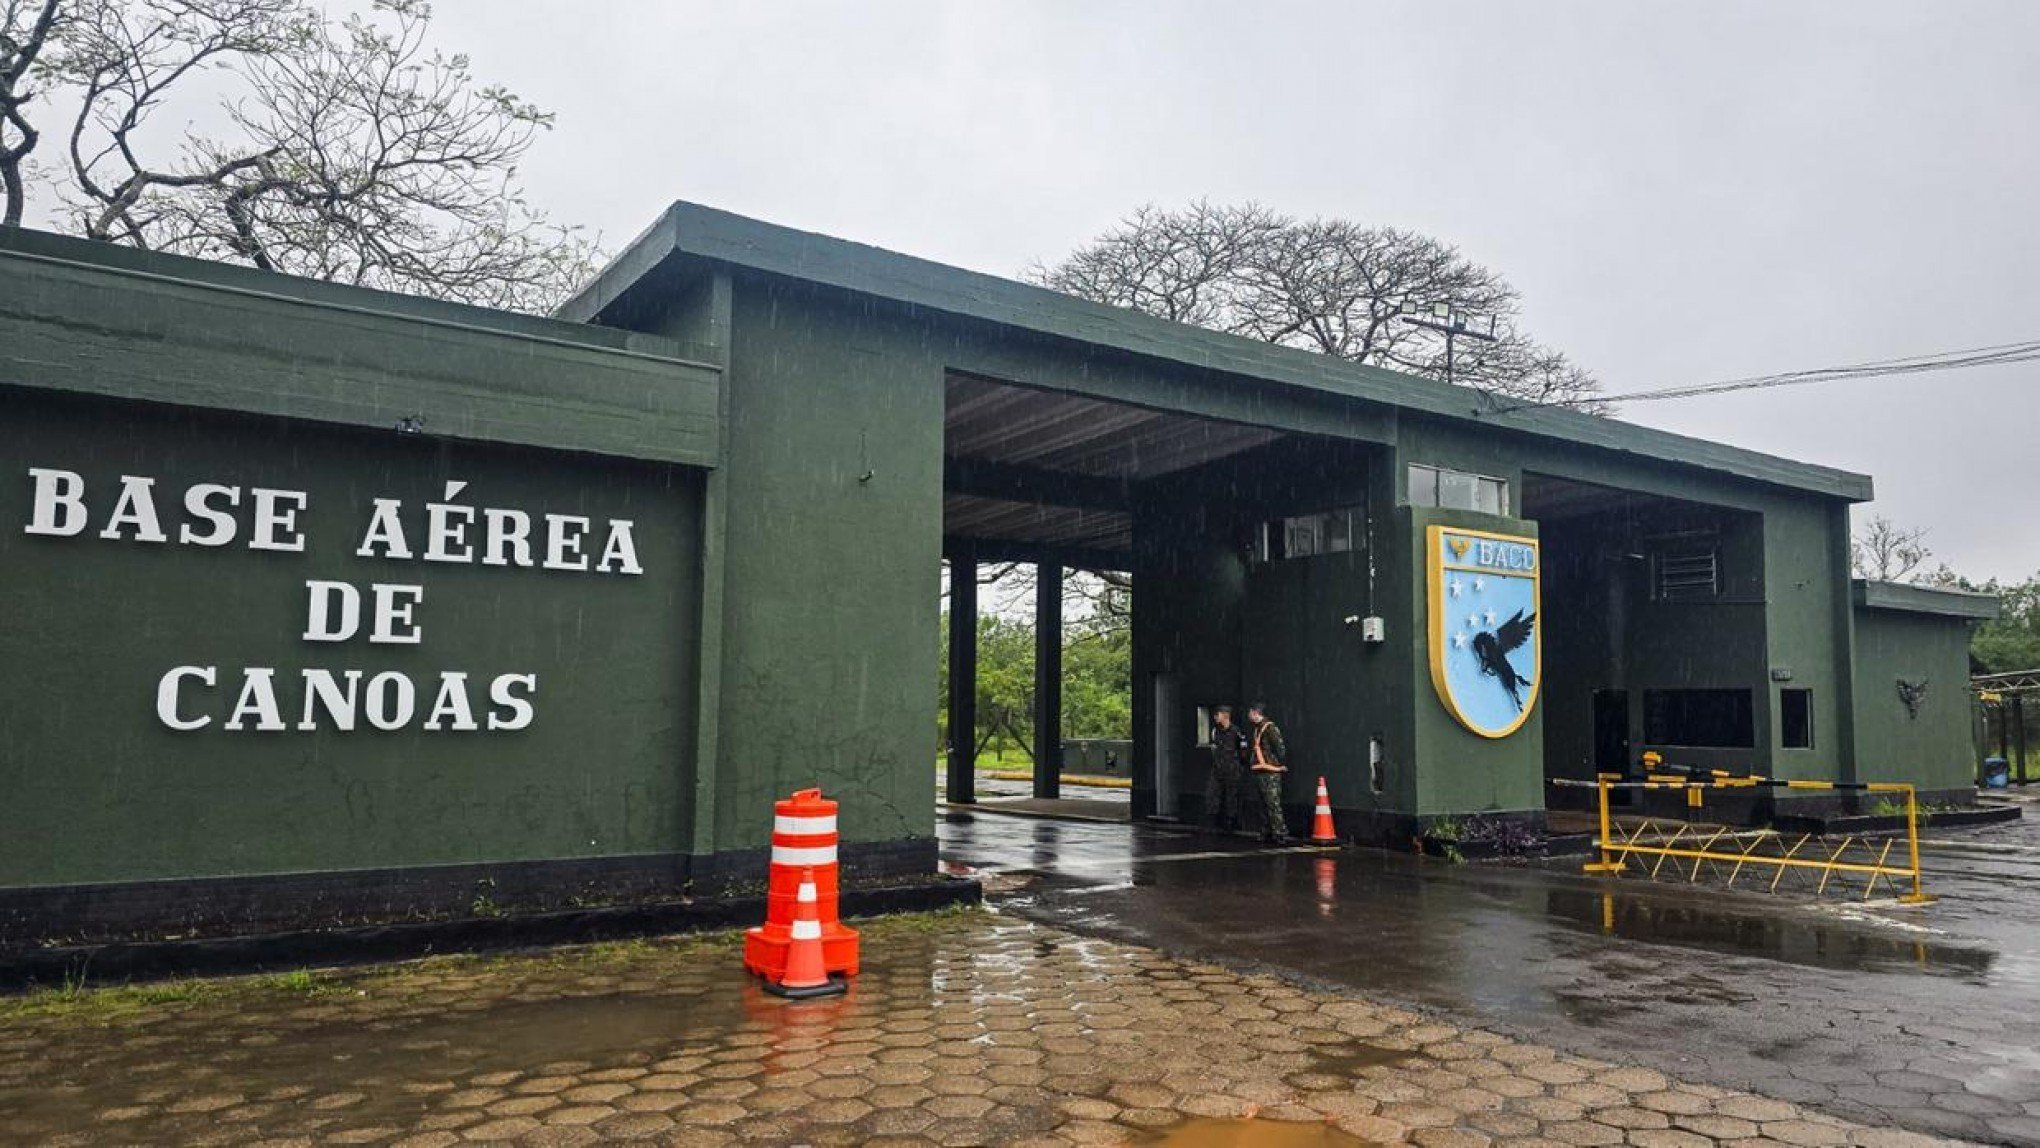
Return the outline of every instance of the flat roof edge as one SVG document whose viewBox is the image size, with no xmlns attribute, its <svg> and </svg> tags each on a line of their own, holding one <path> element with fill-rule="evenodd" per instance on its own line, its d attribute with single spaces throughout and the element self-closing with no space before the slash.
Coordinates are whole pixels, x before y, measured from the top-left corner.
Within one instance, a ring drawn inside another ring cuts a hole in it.
<svg viewBox="0 0 2040 1148">
<path fill-rule="evenodd" d="M 1995 594 L 1855 578 L 1852 582 L 1854 604 L 1864 608 L 1928 614 L 1978 620 L 1996 619 L 2001 613 L 2001 599 Z"/>
<path fill-rule="evenodd" d="M 715 369 L 687 355 L 682 344 L 662 336 L 591 326 L 583 323 L 291 275 L 239 265 L 139 249 L 26 228 L 0 228 L 0 259 L 19 258 L 66 264 L 111 274 L 181 283 L 194 287 L 268 298 L 283 303 L 334 310 L 366 312 L 414 322 L 462 328 L 513 339 L 527 339 L 567 345 L 592 352 L 634 355 Z"/>
<path fill-rule="evenodd" d="M 1760 483 L 1858 502 L 1874 496 L 1871 477 L 1556 407 L 1529 407 L 1496 414 L 1477 410 L 1479 391 L 1170 321 L 1007 279 L 826 235 L 804 231 L 685 201 L 675 201 L 591 285 L 558 311 L 562 317 L 592 321 L 669 255 L 676 253 L 917 306 L 948 314 L 1182 364 L 1529 435 L 1653 458 Z"/>
</svg>

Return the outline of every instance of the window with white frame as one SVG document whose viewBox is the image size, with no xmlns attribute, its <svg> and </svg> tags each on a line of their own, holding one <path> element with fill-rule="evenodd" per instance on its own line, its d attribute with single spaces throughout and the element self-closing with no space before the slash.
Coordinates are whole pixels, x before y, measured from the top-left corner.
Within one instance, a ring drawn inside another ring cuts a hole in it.
<svg viewBox="0 0 2040 1148">
<path fill-rule="evenodd" d="M 1365 547 L 1365 506 L 1348 506 L 1320 512 L 1282 517 L 1261 523 L 1254 539 L 1254 561 L 1262 562 L 1348 552 Z"/>
<path fill-rule="evenodd" d="M 1500 516 L 1508 515 L 1508 483 L 1503 479 L 1425 465 L 1412 464 L 1408 468 L 1408 502 L 1414 506 L 1459 509 Z"/>
</svg>

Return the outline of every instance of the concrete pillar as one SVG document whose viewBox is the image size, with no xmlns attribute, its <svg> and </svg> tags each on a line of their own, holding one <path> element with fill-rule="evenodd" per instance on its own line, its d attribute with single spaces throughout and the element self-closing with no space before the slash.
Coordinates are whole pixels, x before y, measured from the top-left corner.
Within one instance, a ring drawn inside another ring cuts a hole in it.
<svg viewBox="0 0 2040 1148">
<path fill-rule="evenodd" d="M 1062 595 L 1064 570 L 1059 564 L 1045 563 L 1037 564 L 1036 589 L 1036 637 L 1033 796 L 1038 799 L 1057 799 L 1060 795 L 1060 775 L 1063 757 L 1060 724 L 1062 712 Z"/>
<path fill-rule="evenodd" d="M 976 743 L 976 686 L 978 595 L 976 559 L 950 559 L 949 669 L 947 787 L 947 800 L 952 803 L 974 803 L 974 758 Z"/>
</svg>

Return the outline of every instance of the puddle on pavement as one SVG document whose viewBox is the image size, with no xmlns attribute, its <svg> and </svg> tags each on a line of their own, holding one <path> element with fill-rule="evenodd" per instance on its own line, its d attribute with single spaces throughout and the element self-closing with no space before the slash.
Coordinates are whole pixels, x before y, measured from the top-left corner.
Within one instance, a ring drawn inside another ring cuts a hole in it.
<svg viewBox="0 0 2040 1148">
<path fill-rule="evenodd" d="M 1377 1143 L 1361 1139 L 1330 1124 L 1293 1122 L 1244 1118 L 1197 1118 L 1185 1122 L 1143 1143 L 1171 1148 L 1371 1148 Z"/>
<path fill-rule="evenodd" d="M 1350 1076 L 1366 1069 L 1394 1065 L 1422 1055 L 1419 1051 L 1392 1049 L 1356 1043 L 1337 1047 L 1337 1051 L 1327 1051 L 1313 1047 L 1314 1062 L 1308 1071 L 1313 1073 Z"/>
<path fill-rule="evenodd" d="M 1997 954 L 1985 949 L 1953 945 L 1910 935 L 1880 932 L 1874 923 L 1847 923 L 1786 900 L 1744 912 L 1715 903 L 1693 904 L 1656 900 L 1650 892 L 1617 894 L 1564 888 L 1546 891 L 1546 913 L 1555 919 L 1626 939 L 1702 949 L 1737 956 L 1752 956 L 1815 967 L 1847 971 L 1910 972 L 1975 979 L 1987 975 Z"/>
<path fill-rule="evenodd" d="M 349 1111 L 355 1118 L 415 1119 L 433 1099 L 387 1085 L 403 1081 L 450 1081 L 481 1074 L 566 1062 L 612 1067 L 726 1047 L 735 1033 L 764 1034 L 751 1042 L 767 1077 L 786 1068 L 776 1062 L 793 1052 L 827 1049 L 840 1025 L 866 1008 L 857 995 L 791 1004 L 768 996 L 747 977 L 736 992 L 725 981 L 707 993 L 605 993 L 537 1000 L 496 999 L 474 1009 L 420 1009 L 395 1015 L 280 1025 L 274 1029 L 224 1027 L 205 1035 L 178 1033 L 178 1058 L 115 1045 L 54 1068 L 26 1088 L 0 1088 L 0 1114 L 63 1125 L 73 1118 L 82 1089 L 95 1109 L 126 1104 L 182 1072 L 187 1088 L 202 1080 L 232 1081 L 232 1090 L 253 1096 L 292 1086 L 312 1086 L 323 1091 L 358 1090 L 368 1097 Z"/>
</svg>

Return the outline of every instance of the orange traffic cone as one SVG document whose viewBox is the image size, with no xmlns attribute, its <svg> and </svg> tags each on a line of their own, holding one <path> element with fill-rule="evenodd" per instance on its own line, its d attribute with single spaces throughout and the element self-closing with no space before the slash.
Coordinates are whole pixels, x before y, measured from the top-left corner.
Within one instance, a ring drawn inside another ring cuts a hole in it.
<svg viewBox="0 0 2040 1148">
<path fill-rule="evenodd" d="M 1309 840 L 1315 844 L 1337 844 L 1338 840 L 1330 806 L 1328 792 L 1324 778 L 1320 777 L 1318 781 L 1312 830 Z"/>
<path fill-rule="evenodd" d="M 827 971 L 818 909 L 814 870 L 810 867 L 803 869 L 783 972 L 779 981 L 765 984 L 766 991 L 791 999 L 805 999 L 842 994 L 847 988 L 845 982 L 830 977 Z"/>
</svg>

